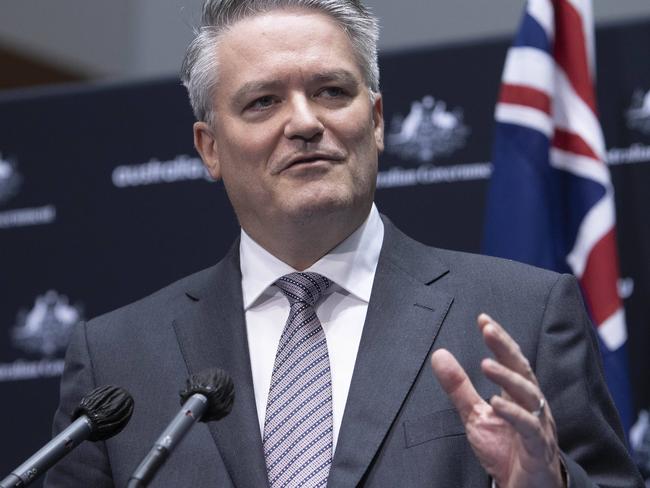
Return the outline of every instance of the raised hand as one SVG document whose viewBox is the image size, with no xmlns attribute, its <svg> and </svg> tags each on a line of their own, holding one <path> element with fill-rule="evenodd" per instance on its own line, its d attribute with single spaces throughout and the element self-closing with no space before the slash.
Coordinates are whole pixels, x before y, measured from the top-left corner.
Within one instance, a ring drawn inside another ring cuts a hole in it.
<svg viewBox="0 0 650 488">
<path fill-rule="evenodd" d="M 493 478 L 499 488 L 551 488 L 564 486 L 554 419 L 528 361 L 523 355 L 519 346 L 498 323 L 485 314 L 478 316 L 479 329 L 487 346 L 494 353 L 495 359 L 485 358 L 481 364 L 482 371 L 490 380 L 501 387 L 501 395 L 494 395 L 488 403 L 480 397 L 463 368 L 449 351 L 442 349 L 436 350 L 431 358 L 434 374 L 456 407 L 465 426 L 467 437 L 482 466 Z"/>
</svg>

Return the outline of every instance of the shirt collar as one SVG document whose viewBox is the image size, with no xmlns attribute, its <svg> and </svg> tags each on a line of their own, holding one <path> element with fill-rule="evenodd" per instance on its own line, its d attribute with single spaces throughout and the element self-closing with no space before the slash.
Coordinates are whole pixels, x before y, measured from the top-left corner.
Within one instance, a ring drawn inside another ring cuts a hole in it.
<svg viewBox="0 0 650 488">
<path fill-rule="evenodd" d="M 348 292 L 365 302 L 369 302 L 375 272 L 383 240 L 384 227 L 376 207 L 374 203 L 366 221 L 346 239 L 306 270 L 316 272 L 326 277 Z M 240 243 L 240 267 L 242 274 L 243 305 L 245 310 L 249 308 L 280 276 L 297 271 L 267 251 L 256 242 L 242 229 Z"/>
</svg>

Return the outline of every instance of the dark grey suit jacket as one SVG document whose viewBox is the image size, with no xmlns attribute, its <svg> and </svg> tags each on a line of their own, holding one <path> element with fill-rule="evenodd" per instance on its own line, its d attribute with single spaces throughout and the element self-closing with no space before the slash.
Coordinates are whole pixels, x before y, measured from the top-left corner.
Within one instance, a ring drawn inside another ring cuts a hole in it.
<svg viewBox="0 0 650 488">
<path fill-rule="evenodd" d="M 428 358 L 434 348 L 446 347 L 460 360 L 484 399 L 498 391 L 480 372 L 479 360 L 489 355 L 476 326 L 476 316 L 485 310 L 505 326 L 529 358 L 556 419 L 559 439 L 572 486 L 644 486 L 625 451 L 620 426 L 603 380 L 595 338 L 574 279 L 507 261 L 430 248 L 407 238 L 386 221 L 384 241 L 330 476 L 328 487 L 490 487 L 490 482 L 470 448 L 458 415 L 431 373 Z M 99 385 L 112 384 L 127 388 L 136 400 L 133 418 L 121 434 L 103 443 L 84 443 L 49 473 L 46 486 L 52 488 L 125 486 L 129 476 L 179 408 L 178 392 L 189 373 L 217 365 L 231 373 L 237 389 L 233 412 L 222 421 L 194 426 L 150 486 L 161 487 L 267 487 L 266 473 L 253 390 L 242 302 L 238 249 L 237 245 L 215 266 L 184 279 L 140 301 L 79 326 L 69 348 L 61 388 L 61 403 L 55 418 L 55 432 L 65 427 L 81 396 Z"/>
</svg>

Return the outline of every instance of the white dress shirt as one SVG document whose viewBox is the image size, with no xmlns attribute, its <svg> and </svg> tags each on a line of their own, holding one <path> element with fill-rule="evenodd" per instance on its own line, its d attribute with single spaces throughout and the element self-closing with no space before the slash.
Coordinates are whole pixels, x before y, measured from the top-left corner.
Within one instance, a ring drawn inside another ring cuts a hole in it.
<svg viewBox="0 0 650 488">
<path fill-rule="evenodd" d="M 374 203 L 367 219 L 358 229 L 329 253 L 306 270 L 318 273 L 330 279 L 334 283 L 317 305 L 316 311 L 324 330 L 327 342 L 331 369 L 333 420 L 333 449 L 335 449 L 369 301 L 384 234 L 384 227 Z M 261 247 L 242 229 L 240 245 L 240 264 L 242 275 L 243 300 L 256 404 L 260 429 L 263 436 L 266 406 L 277 347 L 291 308 L 286 297 L 273 283 L 282 276 L 297 271 Z"/>
</svg>

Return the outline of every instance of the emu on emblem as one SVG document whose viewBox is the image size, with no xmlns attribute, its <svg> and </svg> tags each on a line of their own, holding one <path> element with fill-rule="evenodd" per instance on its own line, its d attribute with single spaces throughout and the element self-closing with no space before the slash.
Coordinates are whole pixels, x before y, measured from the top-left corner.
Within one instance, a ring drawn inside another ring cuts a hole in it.
<svg viewBox="0 0 650 488">
<path fill-rule="evenodd" d="M 633 94 L 632 105 L 627 111 L 626 115 L 629 127 L 640 131 L 646 134 L 650 134 L 650 89 L 644 95 L 643 90 L 638 90 Z"/>
</svg>

